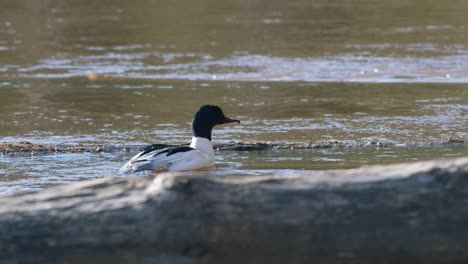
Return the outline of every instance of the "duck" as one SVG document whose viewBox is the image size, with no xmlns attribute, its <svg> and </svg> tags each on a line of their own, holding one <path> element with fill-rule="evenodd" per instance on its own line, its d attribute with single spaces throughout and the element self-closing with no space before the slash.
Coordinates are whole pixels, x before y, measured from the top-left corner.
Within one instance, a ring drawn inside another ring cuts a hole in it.
<svg viewBox="0 0 468 264">
<path fill-rule="evenodd" d="M 144 148 L 124 165 L 119 171 L 120 174 L 127 174 L 136 172 L 147 171 L 158 172 L 167 171 L 171 172 L 178 171 L 190 171 L 207 169 L 215 165 L 215 159 L 213 145 L 211 140 L 212 130 L 214 126 L 235 122 L 239 124 L 241 120 L 227 118 L 220 107 L 215 105 L 203 105 L 198 109 L 193 118 L 192 123 L 192 138 L 189 146 L 185 145 L 161 149 L 159 144 L 154 144 Z"/>
</svg>

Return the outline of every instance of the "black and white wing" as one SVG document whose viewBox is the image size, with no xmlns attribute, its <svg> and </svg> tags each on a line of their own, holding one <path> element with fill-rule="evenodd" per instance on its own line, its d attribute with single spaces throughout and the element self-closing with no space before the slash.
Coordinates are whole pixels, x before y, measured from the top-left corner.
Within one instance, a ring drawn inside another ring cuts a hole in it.
<svg viewBox="0 0 468 264">
<path fill-rule="evenodd" d="M 200 158 L 200 153 L 192 147 L 186 146 L 181 146 L 161 149 L 159 144 L 154 144 L 145 148 L 126 163 L 119 171 L 119 172 L 124 174 L 141 171 L 167 170 L 171 170 L 171 167 L 175 166 L 175 168 L 183 168 L 185 163 L 192 161 L 194 159 Z"/>
</svg>

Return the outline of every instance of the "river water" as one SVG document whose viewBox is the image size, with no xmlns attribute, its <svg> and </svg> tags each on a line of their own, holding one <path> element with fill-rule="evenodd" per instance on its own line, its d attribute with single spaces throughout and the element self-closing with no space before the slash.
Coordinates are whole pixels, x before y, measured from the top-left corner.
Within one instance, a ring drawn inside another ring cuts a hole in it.
<svg viewBox="0 0 468 264">
<path fill-rule="evenodd" d="M 304 142 L 326 140 L 338 140 L 354 143 L 378 142 L 391 143 L 394 147 L 354 149 L 301 150 L 250 152 L 217 152 L 218 168 L 212 173 L 220 174 L 313 173 L 318 170 L 352 168 L 370 164 L 380 164 L 468 155 L 467 145 L 430 147 L 431 143 L 454 139 L 468 141 L 468 51 L 466 37 L 468 30 L 468 2 L 355 0 L 351 1 L 300 0 L 284 1 L 220 1 L 208 0 L 186 1 L 79 1 L 0 1 L 0 140 L 7 142 L 28 141 L 37 143 L 68 144 L 89 143 L 119 145 L 162 143 L 174 144 L 187 143 L 190 139 L 190 121 L 195 110 L 202 104 L 219 104 L 228 116 L 242 120 L 240 125 L 230 124 L 215 129 L 213 142 Z M 112 175 L 133 153 L 69 154 L 0 157 L 0 195 L 82 180 Z"/>
</svg>

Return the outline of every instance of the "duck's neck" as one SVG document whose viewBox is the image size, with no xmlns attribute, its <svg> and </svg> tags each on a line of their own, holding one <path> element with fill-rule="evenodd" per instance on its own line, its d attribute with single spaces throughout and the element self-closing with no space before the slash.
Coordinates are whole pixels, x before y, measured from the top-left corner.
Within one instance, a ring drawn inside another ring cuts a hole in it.
<svg viewBox="0 0 468 264">
<path fill-rule="evenodd" d="M 204 124 L 200 124 L 200 122 L 198 122 L 194 121 L 192 124 L 192 134 L 195 139 L 195 137 L 200 138 L 204 138 L 210 141 L 211 141 L 212 128 L 214 127 Z"/>
<path fill-rule="evenodd" d="M 211 141 L 206 138 L 202 137 L 197 137 L 193 136 L 192 139 L 190 146 L 191 147 L 201 152 L 207 156 L 209 158 L 214 160 L 214 154 L 213 145 Z"/>
</svg>

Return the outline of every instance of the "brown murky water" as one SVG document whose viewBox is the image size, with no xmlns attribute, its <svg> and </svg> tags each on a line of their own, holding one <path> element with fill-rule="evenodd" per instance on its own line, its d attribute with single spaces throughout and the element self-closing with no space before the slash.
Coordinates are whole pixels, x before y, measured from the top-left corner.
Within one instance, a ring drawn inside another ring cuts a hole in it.
<svg viewBox="0 0 468 264">
<path fill-rule="evenodd" d="M 0 140 L 5 141 L 26 141 L 50 143 L 98 143 L 113 144 L 186 143 L 190 138 L 190 121 L 195 109 L 206 103 L 221 105 L 228 115 L 242 120 L 242 124 L 219 127 L 213 134 L 214 141 L 310 141 L 335 139 L 351 142 L 383 141 L 397 145 L 386 149 L 365 149 L 218 153 L 219 174 L 260 174 L 278 171 L 285 173 L 298 171 L 311 173 L 315 170 L 351 168 L 369 164 L 379 164 L 467 155 L 467 146 L 428 147 L 429 143 L 452 138 L 468 141 L 468 51 L 466 42 L 468 2 L 355 0 L 351 1 L 212 1 L 118 1 L 81 1 L 77 3 L 58 1 L 0 1 Z M 131 153 L 102 153 L 0 158 L 0 194 L 39 188 L 79 180 L 112 175 Z"/>
<path fill-rule="evenodd" d="M 398 143 L 431 143 L 451 137 L 467 138 L 468 90 L 464 84 L 412 84 L 342 83 L 253 82 L 142 80 L 107 80 L 91 82 L 85 79 L 55 79 L 51 80 L 31 79 L 27 81 L 30 89 L 4 87 L 0 91 L 2 117 L 0 133 L 5 141 L 28 141 L 51 143 L 72 143 L 141 144 L 153 142 L 184 143 L 191 137 L 190 122 L 194 112 L 200 105 L 209 103 L 221 105 L 228 116 L 240 119 L 243 123 L 217 127 L 214 132 L 213 140 L 220 142 L 232 140 L 239 141 L 288 141 L 347 140 L 354 141 L 377 140 Z"/>
</svg>

